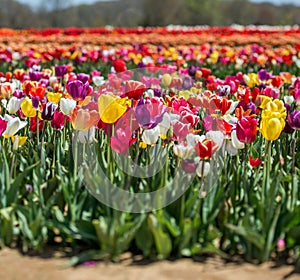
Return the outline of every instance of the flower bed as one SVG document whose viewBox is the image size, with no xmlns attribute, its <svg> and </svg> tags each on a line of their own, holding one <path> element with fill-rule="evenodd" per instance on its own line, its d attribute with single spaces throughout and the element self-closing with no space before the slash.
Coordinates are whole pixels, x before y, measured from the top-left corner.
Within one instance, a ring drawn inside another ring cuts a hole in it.
<svg viewBox="0 0 300 280">
<path fill-rule="evenodd" d="M 300 99 L 300 47 L 296 43 L 299 33 L 298 29 L 249 29 L 224 28 L 166 29 L 76 29 L 30 30 L 24 31 L 2 30 L 0 38 L 0 100 L 0 186 L 0 246 L 19 246 L 25 251 L 42 248 L 47 242 L 86 250 L 73 263 L 108 257 L 114 259 L 127 250 L 153 258 L 166 258 L 170 256 L 190 256 L 211 253 L 226 257 L 242 254 L 247 260 L 263 262 L 270 258 L 291 257 L 296 261 L 299 257 L 299 226 L 300 222 L 299 189 L 299 159 Z"/>
</svg>

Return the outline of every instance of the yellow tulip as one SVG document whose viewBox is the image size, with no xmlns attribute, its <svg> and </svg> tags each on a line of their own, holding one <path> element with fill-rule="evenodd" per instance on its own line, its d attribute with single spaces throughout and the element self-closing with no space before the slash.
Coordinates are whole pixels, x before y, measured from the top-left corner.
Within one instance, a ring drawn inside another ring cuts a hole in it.
<svg viewBox="0 0 300 280">
<path fill-rule="evenodd" d="M 18 136 L 13 136 L 11 137 L 13 144 L 13 149 L 16 150 L 20 147 L 22 147 L 25 143 L 28 137 L 24 136 L 20 136 L 16 135 Z"/>
<path fill-rule="evenodd" d="M 285 126 L 285 120 L 287 115 L 286 113 L 286 109 L 282 101 L 278 99 L 272 100 L 271 98 L 263 96 L 263 100 L 261 106 L 259 106 L 263 109 L 262 113 L 261 118 L 260 130 L 264 138 L 270 141 L 278 139 L 281 133 Z"/>
<path fill-rule="evenodd" d="M 186 100 L 188 100 L 191 94 L 191 92 L 187 90 L 183 90 L 185 91 L 179 91 L 179 92 L 178 96 L 181 97 L 182 97 Z"/>
<path fill-rule="evenodd" d="M 260 84 L 258 77 L 258 74 L 254 73 L 251 73 L 244 75 L 244 79 L 248 87 L 249 86 L 251 88 L 255 87 L 255 86 Z"/>
<path fill-rule="evenodd" d="M 32 101 L 30 98 L 26 97 L 22 102 L 20 107 L 23 113 L 26 117 L 32 117 L 36 116 L 36 110 L 33 108 Z"/>
<path fill-rule="evenodd" d="M 62 94 L 60 93 L 48 92 L 47 97 L 48 101 L 57 104 L 59 103 L 61 98 L 62 98 Z"/>
<path fill-rule="evenodd" d="M 101 94 L 98 100 L 98 106 L 100 118 L 104 123 L 112 124 L 116 122 L 127 110 L 130 103 L 130 101 L 126 98 L 120 98 L 114 95 L 110 94 Z"/>
</svg>

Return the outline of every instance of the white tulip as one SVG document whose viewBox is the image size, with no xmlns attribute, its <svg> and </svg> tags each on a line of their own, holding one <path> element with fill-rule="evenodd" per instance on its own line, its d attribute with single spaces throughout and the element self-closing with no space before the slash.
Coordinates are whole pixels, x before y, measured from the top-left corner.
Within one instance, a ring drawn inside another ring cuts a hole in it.
<svg viewBox="0 0 300 280">
<path fill-rule="evenodd" d="M 15 114 L 20 108 L 21 103 L 23 100 L 24 99 L 20 99 L 14 96 L 12 97 L 11 97 L 7 105 L 7 110 L 9 113 L 10 114 Z"/>
<path fill-rule="evenodd" d="M 246 145 L 238 140 L 236 130 L 233 130 L 231 134 L 232 144 L 234 148 L 239 149 L 244 149 L 245 146 Z"/>
<path fill-rule="evenodd" d="M 156 143 L 158 139 L 160 134 L 160 130 L 158 126 L 155 126 L 157 127 L 148 130 L 144 130 L 142 136 L 142 141 L 148 145 L 151 145 Z"/>
<path fill-rule="evenodd" d="M 61 98 L 60 101 L 60 108 L 64 115 L 65 115 L 69 116 L 71 111 L 76 107 L 76 101 L 71 99 Z"/>
<path fill-rule="evenodd" d="M 13 117 L 6 114 L 4 117 L 5 120 L 8 121 L 6 130 L 4 131 L 3 136 L 7 138 L 14 136 L 16 133 L 27 125 L 27 122 L 23 121 L 20 120 L 19 117 Z"/>
</svg>

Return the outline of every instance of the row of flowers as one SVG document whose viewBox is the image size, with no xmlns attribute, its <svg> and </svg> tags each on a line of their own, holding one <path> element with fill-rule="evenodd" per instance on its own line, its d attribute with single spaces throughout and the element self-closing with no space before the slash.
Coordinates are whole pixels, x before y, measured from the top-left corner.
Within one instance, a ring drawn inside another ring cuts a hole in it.
<svg viewBox="0 0 300 280">
<path fill-rule="evenodd" d="M 125 62 L 117 59 L 106 81 L 99 71 L 94 71 L 90 74 L 81 73 L 76 74 L 65 65 L 55 67 L 54 71 L 35 66 L 27 71 L 18 68 L 14 73 L 7 73 L 0 85 L 1 101 L 0 136 L 13 139 L 16 148 L 23 145 L 29 135 L 23 132 L 27 125 L 32 133 L 43 130 L 46 122 L 55 130 L 61 130 L 70 121 L 74 130 L 83 131 L 82 138 L 89 129 L 92 137 L 95 133 L 95 128 L 102 129 L 107 133 L 111 133 L 113 125 L 115 133 L 110 139 L 112 148 L 119 153 L 126 153 L 132 144 L 138 140 L 140 147 L 156 144 L 160 137 L 164 142 L 174 144 L 174 153 L 181 158 L 188 159 L 194 150 L 201 159 L 206 160 L 226 142 L 227 153 L 234 155 L 247 144 L 254 142 L 259 131 L 266 140 L 277 140 L 282 132 L 287 133 L 300 129 L 300 112 L 297 108 L 300 104 L 300 79 L 289 73 L 282 73 L 276 76 L 263 69 L 256 73 L 242 74 L 241 72 L 223 79 L 212 76 L 209 69 L 192 66 L 186 69 L 180 69 L 177 73 L 172 66 L 165 67 L 161 73 L 161 68 L 147 68 L 148 74 L 141 74 L 139 80 L 133 80 L 134 71 L 126 70 Z"/>
</svg>

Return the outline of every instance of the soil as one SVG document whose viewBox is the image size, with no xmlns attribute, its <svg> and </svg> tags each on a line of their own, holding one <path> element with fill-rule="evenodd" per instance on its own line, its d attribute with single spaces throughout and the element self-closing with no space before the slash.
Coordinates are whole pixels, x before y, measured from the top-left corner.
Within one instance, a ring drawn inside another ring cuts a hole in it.
<svg viewBox="0 0 300 280">
<path fill-rule="evenodd" d="M 100 279 L 133 280 L 172 280 L 176 279 L 191 280 L 268 280 L 275 280 L 284 279 L 293 280 L 300 279 L 300 274 L 295 273 L 293 265 L 277 265 L 271 262 L 260 265 L 256 265 L 243 262 L 232 262 L 226 263 L 222 260 L 217 258 L 209 258 L 197 261 L 189 259 L 184 259 L 172 261 L 148 262 L 132 256 L 128 254 L 123 255 L 121 263 L 92 262 L 76 267 L 63 267 L 68 260 L 63 252 L 57 251 L 52 251 L 34 256 L 22 255 L 19 251 L 6 248 L 0 251 L 0 280 L 96 280 Z"/>
</svg>

